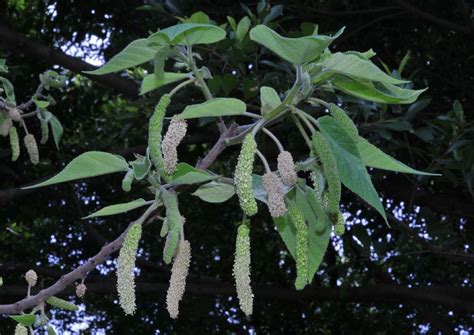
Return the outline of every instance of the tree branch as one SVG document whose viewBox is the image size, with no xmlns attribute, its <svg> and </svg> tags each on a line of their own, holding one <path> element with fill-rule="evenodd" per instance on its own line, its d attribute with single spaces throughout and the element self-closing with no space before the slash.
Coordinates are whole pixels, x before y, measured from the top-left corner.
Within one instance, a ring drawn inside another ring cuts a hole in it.
<svg viewBox="0 0 474 335">
<path fill-rule="evenodd" d="M 409 3 L 402 0 L 396 0 L 397 3 L 403 8 L 413 14 L 438 25 L 455 31 L 467 34 L 474 34 L 474 27 L 472 24 L 463 26 L 440 18 L 430 14 L 426 13 L 414 6 Z"/>
<path fill-rule="evenodd" d="M 75 57 L 70 56 L 59 50 L 43 45 L 36 41 L 32 40 L 0 23 L 0 48 L 14 52 L 22 52 L 28 55 L 46 62 L 52 65 L 58 65 L 71 71 L 87 77 L 103 85 L 111 88 L 130 97 L 138 97 L 139 88 L 137 83 L 132 80 L 124 78 L 114 74 L 110 74 L 99 76 L 89 75 L 82 72 L 96 69 L 96 67 Z"/>
<path fill-rule="evenodd" d="M 65 289 L 69 285 L 78 280 L 84 277 L 98 265 L 104 262 L 111 254 L 120 249 L 124 239 L 126 231 L 125 231 L 116 239 L 102 248 L 98 254 L 97 254 L 82 265 L 63 276 L 55 283 L 47 288 L 40 291 L 35 295 L 23 299 L 13 304 L 0 305 L 0 314 L 16 314 L 33 307 L 37 305 L 51 296 L 56 295 Z M 197 163 L 196 166 L 204 169 L 209 167 L 225 148 L 224 142 L 226 138 L 233 136 L 237 127 L 236 125 L 231 125 L 226 131 L 222 133 L 218 140 L 213 147 L 204 158 Z"/>
</svg>

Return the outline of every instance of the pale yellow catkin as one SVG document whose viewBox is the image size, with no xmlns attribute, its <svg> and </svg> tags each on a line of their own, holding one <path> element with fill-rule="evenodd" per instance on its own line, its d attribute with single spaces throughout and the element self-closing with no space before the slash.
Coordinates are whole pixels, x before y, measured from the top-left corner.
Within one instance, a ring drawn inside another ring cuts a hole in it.
<svg viewBox="0 0 474 335">
<path fill-rule="evenodd" d="M 187 131 L 187 124 L 185 120 L 172 119 L 167 131 L 163 139 L 162 145 L 163 159 L 165 172 L 168 174 L 173 174 L 176 170 L 176 168 L 178 161 L 177 147 L 185 136 Z"/>
<path fill-rule="evenodd" d="M 33 270 L 28 270 L 25 275 L 25 279 L 30 286 L 33 287 L 36 285 L 38 277 L 35 271 Z"/>
<path fill-rule="evenodd" d="M 27 150 L 31 163 L 35 165 L 38 164 L 39 160 L 39 153 L 37 143 L 35 137 L 31 134 L 27 134 L 24 138 L 24 144 Z"/>
<path fill-rule="evenodd" d="M 277 158 L 278 171 L 280 175 L 282 181 L 285 185 L 290 186 L 294 185 L 297 181 L 297 174 L 295 170 L 294 160 L 290 152 L 286 151 L 281 151 Z"/>
<path fill-rule="evenodd" d="M 14 335 L 28 335 L 28 329 L 22 325 L 21 324 L 17 324 L 17 326 L 16 326 Z"/>
<path fill-rule="evenodd" d="M 247 315 L 251 315 L 253 311 L 253 297 L 254 297 L 251 286 L 251 261 L 249 220 L 245 220 L 238 228 L 235 251 L 235 256 L 233 268 L 233 275 L 234 275 L 237 293 L 241 310 Z"/>
<path fill-rule="evenodd" d="M 287 211 L 284 199 L 284 190 L 283 183 L 277 175 L 272 172 L 267 172 L 263 177 L 263 183 L 264 189 L 267 194 L 267 202 L 270 213 L 273 218 L 282 217 Z"/>
<path fill-rule="evenodd" d="M 134 268 L 135 268 L 136 255 L 140 238 L 142 234 L 142 224 L 135 223 L 128 230 L 119 254 L 117 272 L 117 288 L 119 295 L 119 302 L 126 315 L 133 315 L 136 309 L 135 294 Z"/>
<path fill-rule="evenodd" d="M 185 240 L 180 240 L 171 272 L 170 284 L 167 293 L 166 301 L 167 305 L 167 309 L 171 318 L 176 319 L 179 313 L 179 303 L 181 300 L 185 291 L 186 281 L 191 261 L 191 249 L 189 241 Z"/>
</svg>

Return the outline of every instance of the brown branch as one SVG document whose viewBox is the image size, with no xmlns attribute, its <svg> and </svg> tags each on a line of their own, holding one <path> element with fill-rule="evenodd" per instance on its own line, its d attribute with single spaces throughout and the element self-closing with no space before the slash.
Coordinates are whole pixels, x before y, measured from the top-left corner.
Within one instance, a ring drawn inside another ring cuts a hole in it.
<svg viewBox="0 0 474 335">
<path fill-rule="evenodd" d="M 13 304 L 0 305 L 0 314 L 16 314 L 21 312 L 26 309 L 34 307 L 51 296 L 56 295 L 65 289 L 69 285 L 78 280 L 84 277 L 98 265 L 104 262 L 111 254 L 120 249 L 125 235 L 125 231 L 116 239 L 103 247 L 98 254 L 91 258 L 85 263 L 74 270 L 63 276 L 55 283 L 47 288 L 40 291 L 35 295 L 23 299 Z M 213 147 L 205 157 L 195 165 L 207 169 L 225 148 L 224 142 L 226 138 L 235 135 L 236 125 L 232 125 L 223 133 Z"/>
<path fill-rule="evenodd" d="M 0 23 L 0 48 L 14 52 L 23 52 L 23 53 L 46 62 L 52 65 L 58 65 L 76 73 L 84 75 L 101 84 L 116 90 L 126 95 L 134 98 L 138 97 L 138 85 L 135 81 L 121 77 L 117 75 L 111 74 L 96 76 L 84 74 L 83 71 L 88 71 L 96 69 L 96 67 L 75 57 L 70 56 L 59 50 L 44 45 L 28 38 L 24 35 L 15 31 Z"/>
</svg>

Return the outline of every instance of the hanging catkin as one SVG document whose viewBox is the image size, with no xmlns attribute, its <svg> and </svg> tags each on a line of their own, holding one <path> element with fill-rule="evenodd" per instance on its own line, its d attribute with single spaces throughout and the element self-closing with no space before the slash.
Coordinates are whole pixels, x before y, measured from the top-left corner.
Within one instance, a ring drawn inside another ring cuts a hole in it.
<svg viewBox="0 0 474 335">
<path fill-rule="evenodd" d="M 40 118 L 41 136 L 40 144 L 46 144 L 48 140 L 49 136 L 49 131 L 48 122 L 41 118 Z"/>
<path fill-rule="evenodd" d="M 11 126 L 9 130 L 9 135 L 10 145 L 12 153 L 11 157 L 12 161 L 16 161 L 18 158 L 20 154 L 20 146 L 18 134 L 17 130 L 15 126 Z"/>
<path fill-rule="evenodd" d="M 31 163 L 35 165 L 38 164 L 39 160 L 39 153 L 37 143 L 35 137 L 31 134 L 27 134 L 24 138 L 24 144 L 27 150 Z"/>
<path fill-rule="evenodd" d="M 235 256 L 233 269 L 233 273 L 235 280 L 237 293 L 241 310 L 247 315 L 251 315 L 253 310 L 253 295 L 251 285 L 251 255 L 250 251 L 249 220 L 245 220 L 238 228 L 235 251 Z"/>
<path fill-rule="evenodd" d="M 334 224 L 337 222 L 337 215 L 339 211 L 339 205 L 341 194 L 341 183 L 340 181 L 336 163 L 336 159 L 325 137 L 319 132 L 315 132 L 313 136 L 313 149 L 318 155 L 322 163 L 324 175 L 328 185 L 328 198 L 327 209 L 329 217 Z"/>
<path fill-rule="evenodd" d="M 118 258 L 117 279 L 117 286 L 120 304 L 126 315 L 133 315 L 136 309 L 134 272 L 137 251 L 140 238 L 142 234 L 142 224 L 136 223 L 131 226 L 127 232 Z"/>
<path fill-rule="evenodd" d="M 297 175 L 295 169 L 294 161 L 292 156 L 290 152 L 286 151 L 281 151 L 277 158 L 277 163 L 278 171 L 282 180 L 285 185 L 290 186 L 294 185 L 297 180 Z"/>
<path fill-rule="evenodd" d="M 339 108 L 336 104 L 331 104 L 329 109 L 331 114 L 337 121 L 346 131 L 350 136 L 354 139 L 358 137 L 358 130 L 356 126 L 352 120 L 343 109 Z"/>
<path fill-rule="evenodd" d="M 171 97 L 167 94 L 164 94 L 161 98 L 156 106 L 153 114 L 149 122 L 148 142 L 148 146 L 150 153 L 150 158 L 153 163 L 160 173 L 164 173 L 164 167 L 161 149 L 162 130 L 163 122 L 166 112 L 166 110 L 169 105 L 171 101 Z"/>
<path fill-rule="evenodd" d="M 165 172 L 170 175 L 175 172 L 178 161 L 177 147 L 185 136 L 187 131 L 187 124 L 186 120 L 172 119 L 167 131 L 163 139 L 162 146 L 164 166 Z"/>
<path fill-rule="evenodd" d="M 9 116 L 13 121 L 20 122 L 22 118 L 21 114 L 19 110 L 15 108 L 13 108 L 9 110 Z"/>
<path fill-rule="evenodd" d="M 175 255 L 179 240 L 182 223 L 182 218 L 179 211 L 177 198 L 176 193 L 164 190 L 162 193 L 162 198 L 164 205 L 166 209 L 166 218 L 167 224 L 169 229 L 163 254 L 163 259 L 166 264 L 170 264 L 174 255 Z"/>
<path fill-rule="evenodd" d="M 5 118 L 7 119 L 4 119 L 0 127 L 0 136 L 1 134 L 4 138 L 5 137 L 9 135 L 9 131 L 12 126 L 12 120 L 9 118 Z"/>
<path fill-rule="evenodd" d="M 183 296 L 186 284 L 186 280 L 188 273 L 191 260 L 191 249 L 189 241 L 185 240 L 181 240 L 179 243 L 174 261 L 171 272 L 170 284 L 167 293 L 166 301 L 167 303 L 167 309 L 170 315 L 170 317 L 174 319 L 178 317 L 179 311 L 179 303 Z"/>
<path fill-rule="evenodd" d="M 83 298 L 85 296 L 87 289 L 86 285 L 83 283 L 81 283 L 76 286 L 76 296 L 80 298 Z"/>
<path fill-rule="evenodd" d="M 299 209 L 294 203 L 289 208 L 289 217 L 295 228 L 296 232 L 296 268 L 297 276 L 295 282 L 295 286 L 297 290 L 301 290 L 305 287 L 308 282 L 308 228 L 303 215 Z"/>
<path fill-rule="evenodd" d="M 270 213 L 273 218 L 280 217 L 284 215 L 287 211 L 284 199 L 284 192 L 283 183 L 277 175 L 272 172 L 267 172 L 263 177 L 263 186 L 268 196 L 267 198 L 267 202 Z"/>
<path fill-rule="evenodd" d="M 22 325 L 21 324 L 17 324 L 16 326 L 14 335 L 28 335 L 28 329 Z"/>
<path fill-rule="evenodd" d="M 251 134 L 247 134 L 244 138 L 235 171 L 234 177 L 234 181 L 241 208 L 248 216 L 252 216 L 256 214 L 258 209 L 256 201 L 253 195 L 253 180 L 252 173 L 254 161 L 254 157 L 256 152 L 257 146 L 255 139 Z"/>
</svg>

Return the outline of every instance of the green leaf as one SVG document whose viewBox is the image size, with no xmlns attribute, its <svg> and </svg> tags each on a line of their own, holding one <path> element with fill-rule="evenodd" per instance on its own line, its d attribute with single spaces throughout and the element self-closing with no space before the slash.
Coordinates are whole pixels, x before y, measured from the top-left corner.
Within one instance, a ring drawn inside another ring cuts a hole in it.
<svg viewBox="0 0 474 335">
<path fill-rule="evenodd" d="M 5 78 L 0 76 L 0 82 L 1 82 L 6 96 L 6 100 L 11 103 L 15 105 L 16 105 L 16 100 L 14 90 L 14 88 L 12 84 L 9 80 Z"/>
<path fill-rule="evenodd" d="M 373 83 L 366 81 L 358 81 L 342 76 L 336 75 L 331 81 L 336 88 L 348 94 L 362 99 L 381 103 L 396 104 L 409 104 L 414 102 L 422 92 L 423 92 L 427 89 L 419 90 L 404 89 L 394 85 L 381 83 Z"/>
<path fill-rule="evenodd" d="M 440 174 L 429 173 L 417 170 L 410 167 L 392 157 L 388 155 L 365 139 L 360 136 L 357 141 L 357 148 L 364 164 L 367 166 L 385 170 L 407 173 L 430 176 L 440 176 Z"/>
<path fill-rule="evenodd" d="M 41 187 L 79 179 L 86 178 L 124 171 L 127 171 L 128 165 L 123 157 L 105 152 L 95 151 L 90 151 L 80 155 L 71 161 L 63 170 L 53 177 L 36 185 L 25 187 L 22 189 L 27 189 Z"/>
<path fill-rule="evenodd" d="M 55 335 L 57 334 L 52 326 L 48 325 L 47 330 L 48 335 Z"/>
<path fill-rule="evenodd" d="M 166 43 L 172 45 L 184 45 L 205 44 L 209 44 L 217 42 L 225 38 L 226 32 L 221 28 L 210 24 L 194 23 L 182 23 L 166 28 L 155 33 L 148 37 L 148 40 L 159 44 Z"/>
<path fill-rule="evenodd" d="M 303 214 L 308 225 L 309 252 L 308 259 L 308 282 L 311 282 L 324 257 L 330 239 L 331 227 L 326 218 L 323 218 L 325 227 L 321 233 L 317 233 L 318 220 L 322 220 L 317 215 L 310 205 L 307 199 L 307 193 L 312 192 L 311 190 L 305 191 L 298 187 L 293 191 L 286 195 L 290 203 L 296 204 Z M 276 225 L 278 231 L 288 250 L 293 257 L 295 257 L 296 231 L 287 214 L 283 215 L 285 216 L 273 219 Z"/>
<path fill-rule="evenodd" d="M 11 315 L 10 318 L 11 318 L 20 324 L 26 327 L 29 327 L 33 325 L 36 319 L 36 316 L 33 314 L 24 314 L 22 315 Z"/>
<path fill-rule="evenodd" d="M 176 116 L 180 119 L 186 119 L 206 117 L 228 116 L 233 115 L 239 115 L 243 114 L 246 110 L 246 104 L 242 101 L 238 99 L 232 98 L 215 98 L 199 104 L 191 105 L 187 106 L 182 113 Z"/>
<path fill-rule="evenodd" d="M 272 87 L 262 86 L 260 89 L 260 93 L 261 111 L 262 115 L 263 115 L 270 111 L 274 109 L 281 104 L 281 100 L 278 94 Z"/>
<path fill-rule="evenodd" d="M 47 303 L 54 307 L 65 310 L 72 311 L 76 311 L 80 308 L 74 304 L 62 299 L 58 298 L 54 296 L 50 296 L 46 301 L 46 303 Z"/>
<path fill-rule="evenodd" d="M 54 116 L 51 112 L 51 116 L 49 120 L 49 123 L 51 127 L 54 140 L 56 146 L 59 150 L 59 145 L 61 138 L 63 134 L 63 128 L 61 122 L 56 118 L 58 117 Z"/>
<path fill-rule="evenodd" d="M 242 18 L 238 24 L 236 30 L 236 37 L 239 42 L 241 42 L 245 37 L 249 30 L 250 26 L 251 23 L 249 18 L 246 16 Z"/>
<path fill-rule="evenodd" d="M 185 163 L 179 163 L 177 166 L 176 172 L 171 176 L 169 184 L 171 185 L 192 184 L 201 183 L 215 179 L 220 177 L 217 175 L 212 175 L 205 171 L 200 169 L 195 168 Z"/>
<path fill-rule="evenodd" d="M 141 207 L 147 204 L 147 203 L 144 199 L 140 198 L 126 203 L 121 203 L 108 206 L 105 207 L 83 218 L 84 219 L 90 219 L 88 218 L 107 216 L 114 215 L 130 211 L 131 210 Z"/>
<path fill-rule="evenodd" d="M 138 180 L 142 180 L 148 173 L 152 165 L 150 160 L 148 157 L 140 156 L 136 155 L 138 156 L 136 160 L 130 163 L 132 167 L 134 173 L 134 177 Z"/>
<path fill-rule="evenodd" d="M 222 183 L 214 181 L 211 182 L 203 185 L 198 188 L 192 195 L 197 196 L 202 200 L 207 202 L 214 203 L 221 203 L 226 201 L 232 197 L 235 193 L 235 187 L 226 183 Z"/>
<path fill-rule="evenodd" d="M 294 64 L 300 65 L 312 61 L 322 53 L 331 43 L 334 40 L 342 34 L 344 28 L 340 29 L 334 36 L 314 35 L 296 38 L 289 38 L 283 37 L 268 27 L 263 25 L 259 25 L 250 30 L 250 39 L 266 47 L 284 59 Z"/>
<path fill-rule="evenodd" d="M 347 54 L 338 52 L 325 57 L 323 61 L 317 65 L 322 65 L 324 71 L 340 74 L 357 80 L 359 79 L 380 82 L 391 84 L 402 84 L 410 81 L 400 80 L 390 76 L 381 70 L 369 60 L 365 59 L 353 54 Z"/>
<path fill-rule="evenodd" d="M 127 46 L 118 54 L 101 67 L 95 70 L 91 71 L 84 71 L 84 73 L 95 75 L 102 75 L 110 73 L 116 72 L 142 64 L 153 59 L 159 47 L 157 46 L 150 46 L 150 42 L 146 39 L 139 39 L 132 42 Z"/>
<path fill-rule="evenodd" d="M 326 138 L 336 158 L 337 166 L 340 178 L 342 183 L 353 192 L 357 194 L 380 213 L 387 222 L 386 215 L 379 197 L 372 183 L 371 179 L 361 158 L 355 142 L 339 123 L 333 117 L 325 116 L 318 119 L 318 127 Z"/>
<path fill-rule="evenodd" d="M 181 73 L 163 72 L 163 79 L 157 79 L 155 74 L 150 74 L 144 77 L 142 81 L 139 94 L 142 95 L 154 90 L 160 87 L 179 81 L 190 78 L 190 75 L 185 73 Z"/>
<path fill-rule="evenodd" d="M 4 73 L 8 72 L 8 68 L 6 64 L 6 60 L 4 59 L 0 59 L 0 72 L 4 72 Z"/>
<path fill-rule="evenodd" d="M 43 109 L 47 108 L 50 104 L 50 102 L 49 101 L 45 101 L 41 100 L 33 99 L 33 101 L 38 109 Z"/>
</svg>

